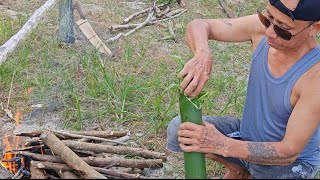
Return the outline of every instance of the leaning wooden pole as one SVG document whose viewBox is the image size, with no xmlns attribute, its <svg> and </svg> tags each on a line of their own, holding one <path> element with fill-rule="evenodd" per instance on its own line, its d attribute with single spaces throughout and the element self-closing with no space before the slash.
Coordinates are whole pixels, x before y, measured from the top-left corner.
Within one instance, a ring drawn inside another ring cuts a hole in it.
<svg viewBox="0 0 320 180">
<path fill-rule="evenodd" d="M 14 50 L 32 31 L 32 30 L 36 28 L 39 22 L 44 15 L 49 10 L 56 4 L 57 0 L 47 0 L 45 4 L 35 11 L 29 19 L 19 31 L 18 33 L 13 36 L 4 44 L 0 47 L 0 65 L 5 62 L 8 57 Z"/>
<path fill-rule="evenodd" d="M 203 153 L 193 152 L 184 152 L 184 156 L 185 178 L 188 179 L 206 179 L 206 171 L 205 156 Z M 181 92 L 180 91 L 179 101 L 181 120 L 182 123 L 187 122 L 191 122 L 200 125 L 203 123 L 202 120 L 202 111 L 200 103 L 197 98 L 193 100 L 191 100 Z"/>
<path fill-rule="evenodd" d="M 59 37 L 61 41 L 67 43 L 71 44 L 75 43 L 75 29 L 74 25 L 75 25 L 74 19 L 73 8 L 73 0 L 60 0 L 59 5 Z"/>
</svg>

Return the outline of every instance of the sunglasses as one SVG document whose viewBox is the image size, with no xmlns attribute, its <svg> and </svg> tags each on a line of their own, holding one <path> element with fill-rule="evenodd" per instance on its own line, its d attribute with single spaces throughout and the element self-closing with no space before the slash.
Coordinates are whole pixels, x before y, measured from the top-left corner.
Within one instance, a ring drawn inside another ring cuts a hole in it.
<svg viewBox="0 0 320 180">
<path fill-rule="evenodd" d="M 269 28 L 270 25 L 273 24 L 274 31 L 277 35 L 278 36 L 283 39 L 288 41 L 289 40 L 293 39 L 291 38 L 299 34 L 312 25 L 314 23 L 312 23 L 296 34 L 293 34 L 287 30 L 284 29 L 275 24 L 271 21 L 265 16 L 263 15 L 262 11 L 259 11 L 258 9 L 258 16 L 262 24 L 267 28 Z"/>
</svg>

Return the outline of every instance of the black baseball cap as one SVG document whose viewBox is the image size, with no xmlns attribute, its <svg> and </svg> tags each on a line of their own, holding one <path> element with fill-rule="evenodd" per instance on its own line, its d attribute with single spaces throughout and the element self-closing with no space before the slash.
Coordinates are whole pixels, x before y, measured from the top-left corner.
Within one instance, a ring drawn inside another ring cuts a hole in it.
<svg viewBox="0 0 320 180">
<path fill-rule="evenodd" d="M 295 10 L 293 10 L 293 11 L 289 9 L 279 0 L 269 0 L 270 4 L 276 8 L 281 12 L 285 14 L 293 20 L 312 21 L 319 21 L 320 19 L 320 0 L 300 0 Z"/>
</svg>

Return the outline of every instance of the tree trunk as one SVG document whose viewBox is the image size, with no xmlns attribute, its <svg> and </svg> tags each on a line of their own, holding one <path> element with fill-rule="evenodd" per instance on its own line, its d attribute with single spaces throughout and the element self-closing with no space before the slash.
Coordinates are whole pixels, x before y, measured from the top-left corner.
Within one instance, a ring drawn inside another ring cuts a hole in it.
<svg viewBox="0 0 320 180">
<path fill-rule="evenodd" d="M 71 44 L 75 43 L 75 30 L 74 26 L 75 22 L 74 23 L 73 4 L 73 0 L 60 0 L 59 5 L 59 36 L 61 41 L 67 43 L 71 43 Z"/>
</svg>

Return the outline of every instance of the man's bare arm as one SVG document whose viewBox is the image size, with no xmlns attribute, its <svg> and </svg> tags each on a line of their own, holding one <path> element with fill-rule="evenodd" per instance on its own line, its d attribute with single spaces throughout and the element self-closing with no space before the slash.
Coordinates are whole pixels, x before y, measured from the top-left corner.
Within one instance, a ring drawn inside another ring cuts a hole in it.
<svg viewBox="0 0 320 180">
<path fill-rule="evenodd" d="M 252 41 L 254 49 L 265 32 L 265 29 L 260 22 L 257 15 L 252 15 L 243 17 L 234 19 L 197 19 L 190 22 L 187 27 L 186 39 L 189 47 L 194 54 L 194 56 L 186 65 L 179 74 L 179 76 L 184 78 L 180 86 L 184 91 L 187 96 L 194 97 L 198 95 L 201 91 L 208 79 L 211 73 L 212 63 L 212 55 L 208 43 L 209 40 L 214 40 L 228 42 L 237 42 Z"/>
</svg>

